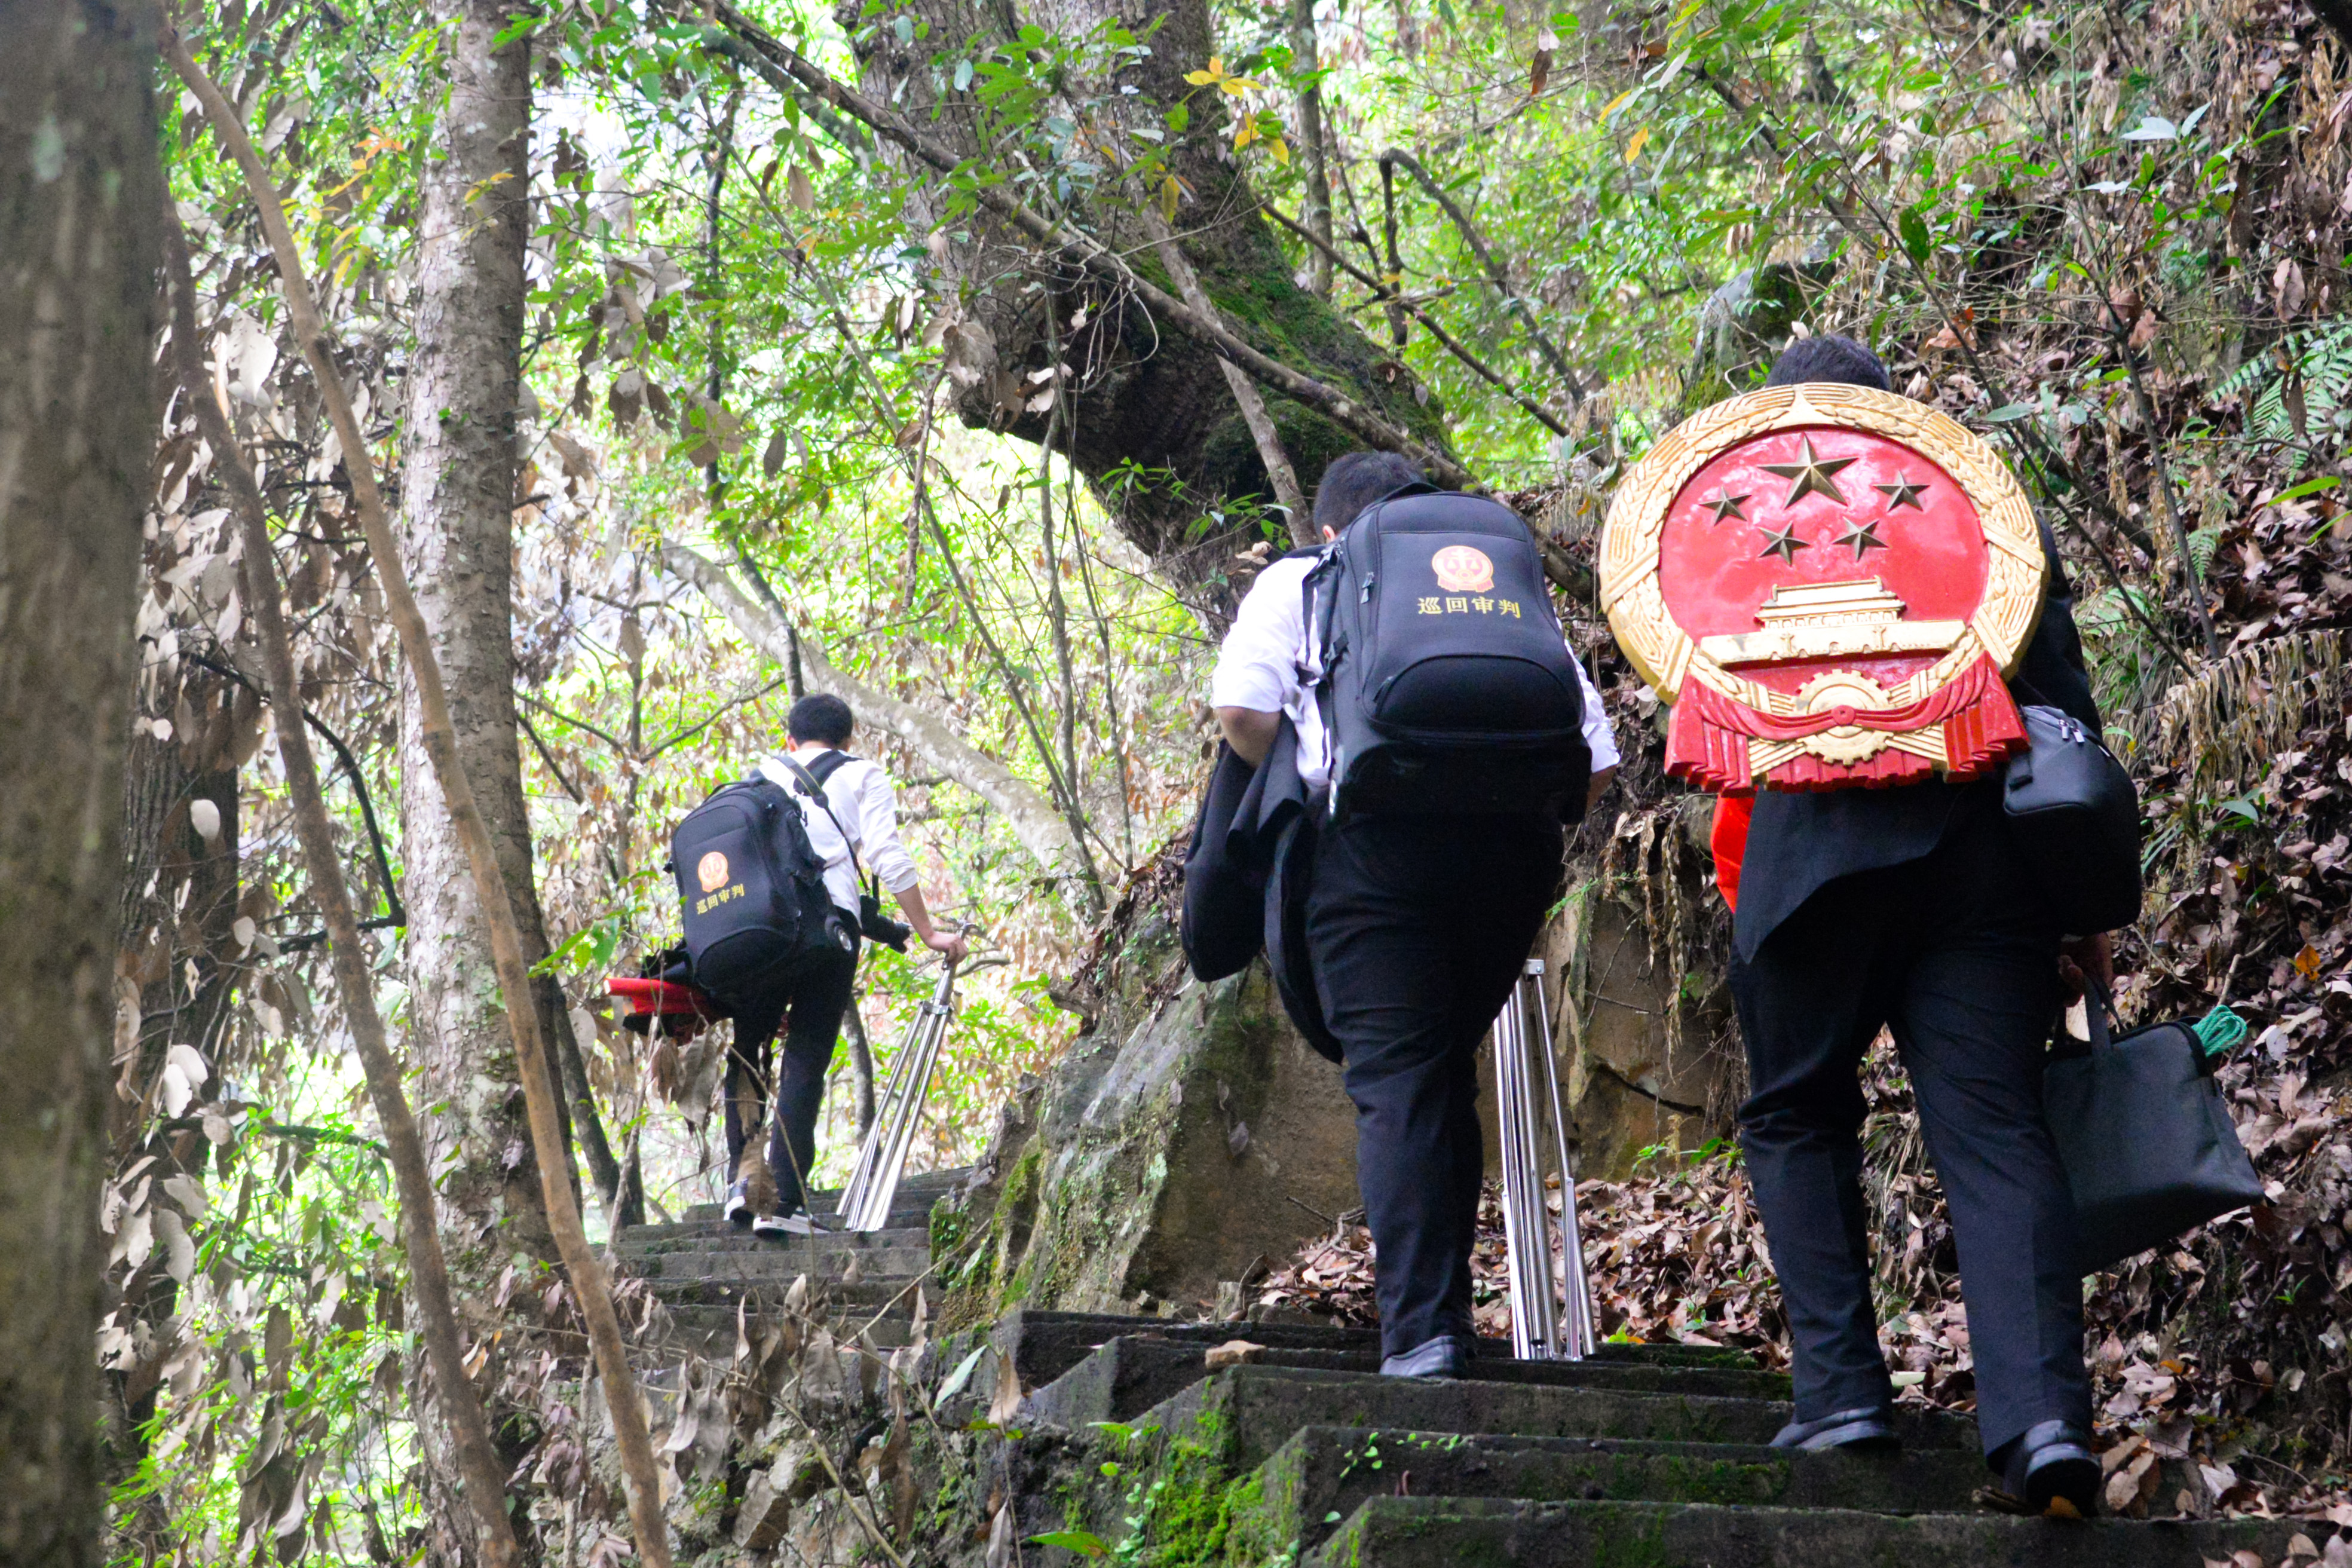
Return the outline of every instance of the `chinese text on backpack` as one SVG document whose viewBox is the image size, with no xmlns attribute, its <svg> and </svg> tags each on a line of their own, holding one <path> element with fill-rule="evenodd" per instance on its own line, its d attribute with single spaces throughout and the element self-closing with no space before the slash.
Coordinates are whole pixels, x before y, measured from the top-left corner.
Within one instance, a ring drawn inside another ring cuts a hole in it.
<svg viewBox="0 0 2352 1568">
<path fill-rule="evenodd" d="M 781 787 L 763 777 L 721 787 L 680 822 L 672 835 L 670 865 L 681 896 L 684 934 L 696 984 L 732 1010 L 751 1002 L 790 977 L 803 959 L 818 949 L 850 946 L 824 881 L 824 863 L 811 846 L 801 810 Z"/>
<path fill-rule="evenodd" d="M 1332 749 L 1331 812 L 1510 814 L 1549 812 L 1570 823 L 1581 816 L 1591 757 L 1581 732 L 1582 689 L 1558 622 L 1534 542 L 1518 516 L 1495 500 L 1456 492 L 1418 491 L 1392 496 L 1360 514 L 1309 574 L 1306 589 L 1310 641 L 1319 627 L 1322 679 L 1317 692 Z"/>
</svg>

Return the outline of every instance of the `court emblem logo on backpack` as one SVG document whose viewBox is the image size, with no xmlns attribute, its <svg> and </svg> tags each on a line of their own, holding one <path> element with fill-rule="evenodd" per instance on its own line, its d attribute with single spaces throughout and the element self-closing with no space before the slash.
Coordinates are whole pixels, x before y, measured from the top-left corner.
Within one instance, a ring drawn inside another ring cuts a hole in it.
<svg viewBox="0 0 2352 1568">
<path fill-rule="evenodd" d="M 2019 664 L 2042 607 L 2046 563 L 2031 502 L 1986 443 L 1937 409 L 1869 387 L 1816 384 L 1758 390 L 1704 410 L 1655 443 L 1617 489 L 1600 544 L 1600 601 L 1622 647 L 1655 693 L 1674 704 L 1664 759 L 1669 774 L 1712 791 L 1811 790 L 1981 777 L 2027 744 L 2023 726 L 2003 680 Z"/>
<path fill-rule="evenodd" d="M 714 850 L 703 856 L 698 863 L 697 873 L 702 889 L 707 893 L 715 892 L 727 882 L 730 873 L 729 861 L 723 853 Z"/>
<path fill-rule="evenodd" d="M 1480 550 L 1467 545 L 1453 545 L 1440 550 L 1433 555 L 1432 564 L 1439 588 L 1455 594 L 1486 593 L 1494 587 L 1494 566 L 1489 557 Z"/>
</svg>

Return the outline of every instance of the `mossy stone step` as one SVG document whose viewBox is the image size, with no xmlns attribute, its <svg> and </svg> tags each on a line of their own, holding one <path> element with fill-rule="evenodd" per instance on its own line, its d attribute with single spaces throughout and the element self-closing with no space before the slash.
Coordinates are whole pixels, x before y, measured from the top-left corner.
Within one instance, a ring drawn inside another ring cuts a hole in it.
<svg viewBox="0 0 2352 1568">
<path fill-rule="evenodd" d="M 722 1280 L 686 1279 L 651 1281 L 655 1294 L 675 1312 L 688 1307 L 723 1309 L 731 1318 L 740 1304 L 755 1316 L 782 1310 L 793 1279 L 782 1278 L 749 1285 Z M 812 1289 L 804 1308 L 806 1311 L 862 1310 L 866 1316 L 884 1311 L 902 1317 L 911 1313 L 917 1278 L 869 1278 L 854 1284 L 811 1275 Z M 942 1291 L 934 1279 L 919 1281 L 936 1309 Z"/>
<path fill-rule="evenodd" d="M 814 1279 L 838 1280 L 854 1262 L 864 1279 L 910 1279 L 923 1273 L 931 1260 L 927 1247 L 866 1248 L 841 1246 L 832 1237 L 793 1237 L 762 1243 L 750 1248 L 721 1251 L 698 1249 L 646 1255 L 624 1260 L 632 1274 L 659 1284 L 680 1281 L 730 1282 L 751 1287 L 789 1282 L 803 1273 Z"/>
<path fill-rule="evenodd" d="M 669 1308 L 667 1343 L 693 1350 L 724 1363 L 732 1357 L 738 1334 L 737 1311 L 731 1307 L 687 1305 Z M 822 1312 L 834 1334 L 845 1341 L 855 1341 L 861 1332 L 870 1335 L 877 1348 L 887 1352 L 911 1342 L 911 1319 L 909 1311 L 904 1306 L 878 1316 L 870 1309 L 843 1308 Z"/>
<path fill-rule="evenodd" d="M 1765 1447 L 1388 1431 L 1318 1425 L 1302 1427 L 1265 1460 L 1231 1521 L 1227 1556 L 1230 1561 L 1268 1561 L 1294 1545 L 1305 1552 L 1320 1544 L 1344 1517 L 1375 1496 L 1671 1502 L 1803 1509 L 1838 1508 L 1888 1514 L 1971 1510 L 1974 1492 L 1990 1479 L 1978 1456 L 1960 1449 L 1926 1449 L 1883 1455 L 1798 1452 Z"/>
<path fill-rule="evenodd" d="M 1075 1427 L 1103 1420 L 1128 1421 L 1207 1377 L 1206 1345 L 1146 1331 L 1112 1339 L 1030 1398 L 1032 1416 Z M 1767 1401 L 1784 1406 L 1791 1394 L 1787 1377 L 1761 1371 L 1680 1367 L 1624 1360 L 1529 1361 L 1490 1358 L 1474 1362 L 1462 1381 L 1475 1384 L 1514 1384 Z M 1378 1375 L 1379 1352 L 1265 1347 L 1253 1365 L 1260 1369 Z"/>
<path fill-rule="evenodd" d="M 1234 1436 L 1244 1456 L 1270 1454 L 1301 1426 L 1311 1423 L 1422 1432 L 1764 1446 L 1791 1416 L 1791 1405 L 1777 1400 L 1509 1382 L 1397 1378 L 1247 1364 L 1211 1374 L 1140 1416 L 1172 1431 L 1184 1422 L 1214 1422 Z M 1897 1410 L 1897 1428 L 1909 1447 L 1977 1450 L 1973 1421 L 1939 1413 Z"/>
<path fill-rule="evenodd" d="M 1848 1510 L 1593 1500 L 1546 1501 L 1383 1496 L 1367 1499 L 1302 1563 L 1301 1568 L 2191 1568 L 2248 1550 L 2268 1563 L 2281 1558 L 2293 1536 L 2314 1527 L 2276 1521 L 2063 1521 L 1979 1512 L 1895 1516 Z"/>
<path fill-rule="evenodd" d="M 625 1260 L 688 1252 L 765 1251 L 806 1241 L 806 1237 L 763 1238 L 747 1227 L 716 1220 L 677 1225 L 626 1227 L 612 1246 L 615 1258 Z M 836 1247 L 867 1249 L 894 1247 L 929 1249 L 929 1233 L 918 1225 L 867 1232 L 825 1231 L 816 1238 L 821 1244 Z"/>
<path fill-rule="evenodd" d="M 897 1222 L 902 1210 L 914 1214 L 913 1224 L 926 1223 L 929 1210 L 940 1196 L 963 1181 L 971 1173 L 971 1166 L 909 1173 L 902 1177 L 893 1194 L 891 1219 Z M 841 1194 L 837 1188 L 812 1192 L 807 1198 L 811 1213 L 829 1219 L 836 1211 Z M 720 1221 L 721 1205 L 713 1202 L 688 1205 L 680 1218 L 687 1223 Z"/>
<path fill-rule="evenodd" d="M 1034 1389 L 1053 1382 L 1103 1345 L 1122 1335 L 1154 1333 L 1179 1343 L 1209 1347 L 1238 1338 L 1266 1346 L 1270 1351 L 1315 1351 L 1378 1357 L 1381 1339 L 1377 1329 L 1317 1324 L 1177 1321 L 1115 1315 L 1021 1309 L 1003 1315 L 991 1331 L 991 1341 L 999 1351 L 1013 1353 L 1024 1387 Z M 1588 1360 L 1594 1364 L 1642 1364 L 1753 1371 L 1756 1363 L 1741 1352 L 1716 1347 L 1604 1343 Z M 1510 1358 L 1507 1341 L 1481 1341 L 1481 1362 Z"/>
</svg>

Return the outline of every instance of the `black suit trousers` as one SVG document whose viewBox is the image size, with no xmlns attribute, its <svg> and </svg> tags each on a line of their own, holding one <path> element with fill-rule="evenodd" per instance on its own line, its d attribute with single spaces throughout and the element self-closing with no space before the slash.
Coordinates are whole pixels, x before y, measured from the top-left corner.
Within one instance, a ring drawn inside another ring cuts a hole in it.
<svg viewBox="0 0 2352 1568">
<path fill-rule="evenodd" d="M 1557 822 L 1533 817 L 1358 816 L 1323 826 L 1316 847 L 1304 924 L 1323 1017 L 1343 1049 L 1343 1083 L 1358 1111 L 1360 1184 L 1376 1249 L 1376 1286 L 1385 1355 L 1400 1353 L 1445 1333 L 1472 1338 L 1470 1258 L 1485 1163 L 1477 1105 L 1477 1047 L 1511 992 L 1562 880 L 1562 830 Z"/>
<path fill-rule="evenodd" d="M 1992 796 L 1982 794 L 1963 805 L 1938 846 L 1922 859 L 1842 878 L 1818 889 L 1731 973 L 1734 994 L 1747 1043 L 1752 1095 L 1740 1110 L 1743 1145 L 1791 1327 L 1798 1419 L 1885 1403 L 1891 1395 L 1873 1310 L 1858 1133 L 1865 1112 L 1857 1068 L 1879 1028 L 1890 1029 L 1915 1091 L 1928 1151 L 1948 1201 L 1958 1246 L 1984 1446 L 1988 1454 L 2043 1419 L 2090 1425 L 2074 1215 L 2065 1177 L 2044 1117 L 2042 1087 L 2045 1047 L 2062 995 L 2055 964 L 2060 933 L 2046 921 Z"/>
<path fill-rule="evenodd" d="M 814 1162 L 814 1131 L 821 1111 L 825 1079 L 852 994 L 860 954 L 855 943 L 848 951 L 827 949 L 812 953 L 796 974 L 754 1007 L 739 1010 L 734 1023 L 735 1041 L 727 1058 L 723 1095 L 730 1184 L 740 1173 L 742 1152 L 766 1117 L 771 1052 L 781 1026 L 782 1039 L 766 1156 L 778 1192 L 780 1214 L 805 1207 L 804 1176 Z"/>
</svg>

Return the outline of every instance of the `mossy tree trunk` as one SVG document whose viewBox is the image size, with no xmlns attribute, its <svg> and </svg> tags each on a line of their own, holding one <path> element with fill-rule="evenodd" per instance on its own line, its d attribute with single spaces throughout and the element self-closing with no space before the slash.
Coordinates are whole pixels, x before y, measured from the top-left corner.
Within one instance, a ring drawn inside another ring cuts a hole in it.
<svg viewBox="0 0 2352 1568">
<path fill-rule="evenodd" d="M 1074 374 L 1062 437 L 1127 533 L 1180 593 L 1214 616 L 1232 602 L 1223 577 L 1235 546 L 1255 542 L 1234 522 L 1201 526 L 1208 511 L 1239 497 L 1273 500 L 1263 461 L 1212 353 L 1179 330 L 979 214 L 947 226 L 940 182 L 929 175 L 915 182 L 912 219 L 945 240 L 939 280 L 979 333 L 950 343 L 961 417 L 1035 441 L 1045 436 L 1047 414 L 1025 406 L 1041 388 L 1029 375 L 1047 366 L 1050 334 Z M 954 62 L 1020 48 L 1019 27 L 1032 23 L 1054 41 L 1087 39 L 1115 21 L 1149 46 L 1102 80 L 1065 82 L 1060 101 L 1039 110 L 1080 123 L 1075 155 L 1103 163 L 1095 148 L 1116 143 L 1130 157 L 1148 145 L 1132 132 L 1160 128 L 1167 108 L 1189 104 L 1190 124 L 1174 141 L 1168 166 L 1184 193 L 1173 224 L 1184 253 L 1229 327 L 1264 353 L 1343 391 L 1427 441 L 1442 443 L 1441 409 L 1411 372 L 1293 277 L 1233 142 L 1224 94 L 1184 81 L 1217 51 L 1204 0 L 914 0 L 915 38 L 902 42 L 891 16 L 856 33 L 864 89 L 897 104 L 932 136 L 966 155 L 981 153 L 986 132 L 974 92 L 953 90 Z M 1175 290 L 1156 262 L 1129 190 L 1115 171 L 1099 174 L 1091 197 L 1074 197 L 1070 220 L 1097 233 L 1159 286 Z M 1269 395 L 1269 408 L 1300 482 L 1309 492 L 1328 462 L 1360 443 L 1328 420 L 1288 399 Z M 1026 200 L 1046 206 L 1051 179 L 1024 188 Z M 841 13 L 845 26 L 858 26 L 854 3 Z"/>
</svg>

